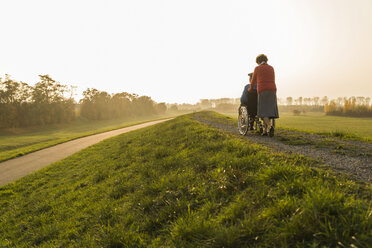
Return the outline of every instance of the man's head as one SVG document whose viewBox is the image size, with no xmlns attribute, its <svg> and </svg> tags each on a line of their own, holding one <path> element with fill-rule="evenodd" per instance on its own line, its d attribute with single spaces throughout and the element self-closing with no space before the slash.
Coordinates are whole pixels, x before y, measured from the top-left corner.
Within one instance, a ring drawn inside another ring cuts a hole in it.
<svg viewBox="0 0 372 248">
<path fill-rule="evenodd" d="M 253 81 L 252 80 L 253 73 L 250 73 L 248 74 L 249 78 L 249 82 Z"/>
<path fill-rule="evenodd" d="M 267 63 L 268 59 L 266 55 L 262 54 L 258 55 L 256 58 L 256 62 L 257 64 L 261 64 L 263 62 Z"/>
</svg>

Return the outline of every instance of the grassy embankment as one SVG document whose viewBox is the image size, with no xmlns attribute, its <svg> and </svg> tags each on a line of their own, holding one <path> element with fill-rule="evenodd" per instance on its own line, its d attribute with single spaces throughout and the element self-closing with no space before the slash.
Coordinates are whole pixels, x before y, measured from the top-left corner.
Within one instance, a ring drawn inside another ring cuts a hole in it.
<svg viewBox="0 0 372 248">
<path fill-rule="evenodd" d="M 0 188 L 0 247 L 27 247 L 31 246 L 50 247 L 244 247 L 318 247 L 323 245 L 327 247 L 367 247 L 372 241 L 371 186 L 360 184 L 335 175 L 331 172 L 309 166 L 316 162 L 300 156 L 293 155 L 275 154 L 262 146 L 251 144 L 248 140 L 204 126 L 186 115 L 174 120 L 151 127 L 118 136 L 104 141 L 12 184 Z"/>
<path fill-rule="evenodd" d="M 314 133 L 323 135 L 344 138 L 358 139 L 366 141 L 372 141 L 372 118 L 341 117 L 337 116 L 328 116 L 323 113 L 309 113 L 303 114 L 296 116 L 291 113 L 282 112 L 284 113 L 280 113 L 280 117 L 277 121 L 277 127 L 284 129 L 297 130 L 297 131 Z M 231 117 L 237 120 L 237 113 L 223 113 Z"/>
<path fill-rule="evenodd" d="M 165 115 L 163 116 L 157 116 L 137 118 L 94 121 L 79 119 L 71 123 L 65 124 L 48 125 L 43 127 L 37 127 L 23 128 L 0 130 L 0 161 L 4 161 L 16 157 L 45 148 L 71 140 L 78 138 L 108 131 L 137 124 L 149 121 L 171 117 L 176 115 Z"/>
</svg>

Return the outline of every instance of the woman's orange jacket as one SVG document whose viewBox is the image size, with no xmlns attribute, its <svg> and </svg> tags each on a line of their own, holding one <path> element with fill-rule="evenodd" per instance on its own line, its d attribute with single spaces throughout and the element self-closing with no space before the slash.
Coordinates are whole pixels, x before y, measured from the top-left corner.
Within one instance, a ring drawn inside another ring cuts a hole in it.
<svg viewBox="0 0 372 248">
<path fill-rule="evenodd" d="M 274 68 L 266 63 L 265 63 L 256 67 L 254 71 L 251 83 L 249 90 L 253 89 L 256 83 L 257 83 L 257 92 L 259 93 L 263 91 L 274 91 L 276 92 L 277 90 L 275 82 L 275 77 Z"/>
</svg>

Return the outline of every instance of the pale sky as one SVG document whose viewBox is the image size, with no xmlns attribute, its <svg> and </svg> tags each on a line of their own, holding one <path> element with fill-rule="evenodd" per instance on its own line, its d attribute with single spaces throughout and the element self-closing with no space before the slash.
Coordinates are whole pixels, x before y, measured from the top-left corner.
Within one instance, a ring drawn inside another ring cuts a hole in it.
<svg viewBox="0 0 372 248">
<path fill-rule="evenodd" d="M 372 0 L 244 0 L 240 1 L 198 0 L 179 1 L 175 0 L 116 0 L 44 0 L 0 0 L 0 78 L 9 73 L 14 80 L 35 84 L 39 74 L 47 74 L 61 83 L 78 86 L 80 92 L 90 86 L 110 93 L 125 92 L 151 96 L 157 102 L 194 103 L 203 98 L 239 97 L 248 79 L 247 73 L 254 71 L 256 55 L 265 53 L 275 70 L 278 97 L 309 97 L 326 95 L 332 98 L 343 96 L 372 96 Z"/>
</svg>

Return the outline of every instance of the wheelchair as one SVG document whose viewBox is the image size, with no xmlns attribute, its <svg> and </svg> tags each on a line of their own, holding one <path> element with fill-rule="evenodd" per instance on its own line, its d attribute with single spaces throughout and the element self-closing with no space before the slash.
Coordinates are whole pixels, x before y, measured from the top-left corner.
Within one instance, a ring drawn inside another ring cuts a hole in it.
<svg viewBox="0 0 372 248">
<path fill-rule="evenodd" d="M 239 133 L 243 136 L 247 134 L 249 130 L 253 130 L 260 133 L 261 135 L 263 132 L 263 121 L 260 120 L 257 115 L 257 114 L 258 113 L 253 111 L 253 114 L 250 110 L 249 112 L 247 106 L 243 105 L 242 104 L 239 108 L 238 125 L 238 129 Z M 270 118 L 271 124 L 275 129 L 275 118 Z M 273 132 L 271 135 L 270 133 L 270 137 L 274 136 Z"/>
<path fill-rule="evenodd" d="M 263 124 L 257 116 L 258 115 L 253 115 L 248 113 L 248 109 L 245 105 L 241 105 L 239 108 L 238 125 L 238 130 L 241 135 L 246 135 L 248 131 L 249 130 L 253 130 L 257 131 L 261 134 L 263 131 Z"/>
<path fill-rule="evenodd" d="M 239 115 L 238 116 L 238 130 L 241 135 L 246 135 L 249 130 L 255 130 L 262 134 L 264 127 L 264 122 L 258 118 L 257 113 L 258 97 L 258 93 L 256 89 L 250 90 L 247 91 L 247 84 L 241 98 L 241 104 L 238 111 Z M 275 124 L 275 118 L 270 118 L 270 122 L 272 128 L 268 133 L 269 136 L 272 137 L 274 136 Z M 252 74 L 247 74 L 250 76 Z"/>
</svg>

